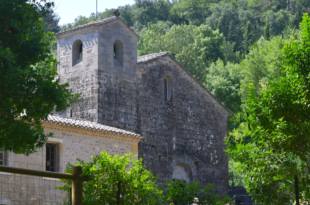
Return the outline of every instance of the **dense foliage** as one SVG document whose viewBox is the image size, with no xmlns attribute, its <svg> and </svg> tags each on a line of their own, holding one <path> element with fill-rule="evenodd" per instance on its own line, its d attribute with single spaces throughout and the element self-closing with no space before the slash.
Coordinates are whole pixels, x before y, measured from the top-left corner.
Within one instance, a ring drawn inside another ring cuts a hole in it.
<svg viewBox="0 0 310 205">
<path fill-rule="evenodd" d="M 59 27 L 59 22 L 60 18 L 57 13 L 55 13 L 53 9 L 50 8 L 47 12 L 45 16 L 43 17 L 42 21 L 46 23 L 43 25 L 43 29 L 47 32 L 51 32 L 58 33 L 61 29 L 60 25 Z"/>
<path fill-rule="evenodd" d="M 241 141 L 237 143 L 229 145 L 228 152 L 233 159 L 239 162 L 239 171 L 245 175 L 244 180 L 247 190 L 251 193 L 259 195 L 260 202 L 276 204 L 284 204 L 289 201 L 293 202 L 295 198 L 294 191 L 294 176 L 297 175 L 299 179 L 299 188 L 301 201 L 310 201 L 310 151 L 309 108 L 310 97 L 309 93 L 310 87 L 310 17 L 305 13 L 301 26 L 300 38 L 290 42 L 286 42 L 282 50 L 283 54 L 283 58 L 281 63 L 276 71 L 278 77 L 269 81 L 269 84 L 261 94 L 258 93 L 253 84 L 250 84 L 247 92 L 246 109 L 249 114 L 248 121 L 251 130 L 247 133 L 251 136 L 251 142 L 246 144 Z"/>
<path fill-rule="evenodd" d="M 0 1 L 0 149 L 7 150 L 28 155 L 44 145 L 47 138 L 50 134 L 45 135 L 40 120 L 46 119 L 48 114 L 52 112 L 54 108 L 59 111 L 66 109 L 69 105 L 78 99 L 74 96 L 66 89 L 67 85 L 60 85 L 59 80 L 55 79 L 57 74 L 56 69 L 56 59 L 52 57 L 50 49 L 50 42 L 54 40 L 53 34 L 44 30 L 44 23 L 41 19 L 48 15 L 54 3 L 43 1 L 39 2 L 35 0 L 12 0 L 8 1 Z"/>
<path fill-rule="evenodd" d="M 203 188 L 198 182 L 186 183 L 182 181 L 168 181 L 163 187 L 156 183 L 156 178 L 150 171 L 146 170 L 142 164 L 142 159 L 135 160 L 136 155 L 126 154 L 122 156 L 114 155 L 115 156 L 108 155 L 106 151 L 102 151 L 101 154 L 92 157 L 92 161 L 88 163 L 78 159 L 77 160 L 76 166 L 82 166 L 83 176 L 87 176 L 90 180 L 83 184 L 83 204 L 87 205 L 98 204 L 115 204 L 124 205 L 143 204 L 147 205 L 182 204 L 194 204 L 223 205 L 231 200 L 228 196 L 222 199 L 216 194 L 211 193 L 211 189 L 216 188 L 211 184 Z M 68 198 L 70 198 L 71 180 L 62 180 L 66 184 L 56 188 L 68 192 Z M 74 164 L 68 164 L 65 173 L 71 173 L 71 168 Z M 69 203 L 64 200 L 65 204 Z"/>
</svg>

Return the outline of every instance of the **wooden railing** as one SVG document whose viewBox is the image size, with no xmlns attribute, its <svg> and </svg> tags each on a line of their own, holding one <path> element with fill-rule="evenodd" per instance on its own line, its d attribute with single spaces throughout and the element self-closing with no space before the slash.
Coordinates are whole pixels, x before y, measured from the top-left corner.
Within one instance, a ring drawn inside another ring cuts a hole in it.
<svg viewBox="0 0 310 205">
<path fill-rule="evenodd" d="M 84 177 L 81 176 L 82 172 L 82 167 L 78 166 L 74 167 L 72 167 L 72 174 L 68 174 L 52 172 L 43 171 L 28 169 L 4 166 L 0 166 L 0 172 L 14 173 L 16 174 L 29 175 L 33 176 L 46 177 L 52 178 L 63 179 L 72 180 L 72 205 L 82 205 L 83 190 L 82 185 L 83 187 L 83 181 L 88 181 L 88 178 Z"/>
</svg>

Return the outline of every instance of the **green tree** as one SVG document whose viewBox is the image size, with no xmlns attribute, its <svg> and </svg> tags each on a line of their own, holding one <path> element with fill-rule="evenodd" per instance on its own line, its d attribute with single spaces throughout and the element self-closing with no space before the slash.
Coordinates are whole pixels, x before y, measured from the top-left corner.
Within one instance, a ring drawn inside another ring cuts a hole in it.
<svg viewBox="0 0 310 205">
<path fill-rule="evenodd" d="M 284 30 L 289 24 L 289 16 L 286 11 L 286 10 L 282 9 L 284 10 L 280 10 L 277 12 L 268 12 L 267 15 L 267 19 L 266 26 L 268 22 L 268 25 L 270 29 L 270 35 L 274 36 L 281 35 Z M 270 23 L 269 21 L 270 18 Z"/>
<path fill-rule="evenodd" d="M 268 41 L 263 37 L 251 47 L 249 54 L 245 56 L 245 58 L 240 64 L 242 72 L 243 80 L 242 78 L 240 88 L 241 96 L 244 103 L 247 97 L 248 84 L 253 84 L 257 94 L 263 91 L 269 81 L 274 79 L 278 77 L 280 73 L 281 62 L 283 53 L 282 49 L 284 45 L 285 40 L 278 36 L 279 37 L 272 37 L 270 41 Z"/>
<path fill-rule="evenodd" d="M 50 48 L 50 42 L 55 39 L 52 33 L 44 31 L 42 18 L 48 14 L 54 3 L 43 1 L 39 2 L 35 0 L 14 0 L 10 1 L 2 1 L 0 5 L 0 100 L 0 149 L 7 150 L 20 154 L 29 154 L 34 152 L 45 144 L 47 137 L 53 134 L 44 134 L 40 121 L 47 118 L 54 108 L 58 111 L 66 109 L 69 105 L 77 100 L 77 96 L 74 96 L 65 88 L 69 85 L 59 85 L 60 80 L 55 78 L 57 74 L 56 69 L 56 59 L 51 55 Z"/>
<path fill-rule="evenodd" d="M 251 137 L 251 143 L 245 144 L 241 142 L 232 147 L 230 143 L 227 151 L 234 160 L 240 163 L 239 171 L 245 174 L 245 178 L 244 182 L 249 193 L 259 195 L 256 201 L 275 204 L 283 204 L 295 201 L 294 176 L 297 175 L 299 179 L 299 196 L 301 201 L 310 201 L 310 151 L 310 131 L 309 127 L 310 101 L 310 96 L 309 92 L 310 86 L 309 76 L 310 70 L 310 17 L 305 13 L 301 26 L 300 39 L 286 43 L 283 49 L 283 59 L 279 77 L 271 81 L 265 91 L 258 96 L 253 85 L 249 85 L 248 96 L 246 102 L 248 115 L 247 119 L 251 127 L 250 135 Z"/>
<path fill-rule="evenodd" d="M 226 40 L 232 44 L 234 44 L 233 51 L 236 52 L 242 50 L 241 48 L 242 38 L 242 34 L 241 30 L 238 29 L 238 23 L 235 21 L 231 21 L 229 28 L 228 36 L 227 36 Z"/>
<path fill-rule="evenodd" d="M 156 186 L 156 177 L 152 175 L 152 173 L 144 168 L 142 164 L 142 159 L 138 160 L 135 160 L 136 155 L 126 154 L 122 156 L 114 155 L 115 156 L 108 155 L 106 151 L 102 151 L 100 155 L 92 156 L 92 161 L 88 163 L 78 159 L 76 166 L 82 166 L 83 174 L 91 179 L 83 185 L 83 204 L 87 205 L 98 204 L 117 204 L 116 201 L 118 194 L 120 198 L 119 205 L 142 204 L 142 203 L 149 204 L 157 204 L 157 202 L 162 200 L 162 191 Z M 67 184 L 66 185 L 57 187 L 57 189 L 64 190 L 70 195 L 71 180 L 61 180 Z M 68 164 L 64 173 L 71 173 L 72 164 Z"/>
<path fill-rule="evenodd" d="M 267 20 L 264 32 L 264 37 L 266 40 L 270 40 L 270 33 L 269 29 L 270 31 L 269 22 L 269 18 L 267 18 Z"/>
<path fill-rule="evenodd" d="M 219 59 L 216 63 L 212 63 L 210 67 L 208 68 L 208 72 L 206 76 L 205 85 L 222 103 L 234 112 L 239 112 L 241 104 L 241 97 L 239 93 L 240 90 L 241 72 L 240 66 L 237 64 L 227 63 L 227 65 L 224 65 L 223 61 Z"/>
<path fill-rule="evenodd" d="M 221 201 L 219 195 L 212 193 L 211 189 L 217 188 L 212 184 L 208 185 L 205 188 L 197 182 L 186 183 L 181 180 L 170 181 L 169 179 L 165 185 L 165 191 L 166 195 L 164 197 L 164 202 L 174 205 L 189 204 L 204 205 L 208 204 L 209 205 L 223 205 L 227 204 L 231 202 L 231 198 L 227 196 L 223 197 Z"/>
<path fill-rule="evenodd" d="M 249 47 L 255 42 L 253 36 L 253 32 L 252 32 L 253 30 L 250 22 L 249 20 L 246 24 L 245 29 L 243 36 L 243 47 L 244 53 L 247 53 L 249 51 Z"/>
<path fill-rule="evenodd" d="M 114 16 L 114 10 L 116 9 L 107 9 L 103 12 L 98 12 L 98 20 L 99 20 L 110 17 Z M 120 16 L 122 19 L 122 16 L 123 12 L 120 12 Z M 121 8 L 124 9 L 126 8 Z M 94 20 L 96 19 L 91 19 Z M 125 11 L 124 13 L 126 13 Z"/>
<path fill-rule="evenodd" d="M 170 29 L 168 24 L 163 22 L 158 22 L 158 24 L 149 25 L 147 30 L 141 30 L 145 32 L 141 37 L 138 43 L 138 56 L 147 54 L 160 52 L 167 51 L 171 54 L 186 68 L 190 71 L 192 75 L 198 79 L 201 83 L 204 79 L 204 76 L 206 72 L 206 66 L 201 57 L 200 56 L 201 50 L 199 46 L 201 45 L 201 37 L 199 37 L 200 40 L 197 39 L 197 44 L 195 44 L 195 39 L 198 38 L 200 32 L 197 26 L 191 25 L 173 25 Z"/>
<path fill-rule="evenodd" d="M 140 31 L 140 30 L 148 25 L 148 23 L 153 24 L 157 22 L 158 21 L 167 21 L 169 16 L 169 11 L 171 8 L 172 4 L 168 1 L 161 0 L 157 1 L 137 0 L 135 4 L 132 7 L 131 11 L 133 26 L 135 30 Z"/>
<path fill-rule="evenodd" d="M 170 15 L 177 15 L 186 19 L 192 24 L 198 26 L 202 24 L 207 16 L 208 16 L 209 9 L 214 2 L 219 2 L 215 0 L 181 0 L 176 3 L 173 6 L 170 11 Z"/>
<path fill-rule="evenodd" d="M 217 61 L 219 59 L 223 60 L 225 63 L 226 61 L 223 48 L 224 40 L 224 38 L 222 34 L 220 34 L 218 30 L 213 31 L 210 27 L 205 25 L 201 25 L 198 29 L 199 29 L 199 34 L 196 39 L 194 44 L 196 49 L 200 52 L 200 57 L 207 66 L 208 66 L 212 63 Z"/>
<path fill-rule="evenodd" d="M 248 85 L 253 84 L 256 94 L 259 95 L 263 93 L 267 88 L 270 80 L 272 80 L 278 77 L 280 73 L 280 69 L 283 52 L 282 49 L 284 45 L 285 40 L 278 36 L 279 37 L 272 37 L 270 41 L 266 41 L 263 37 L 251 47 L 249 54 L 244 57 L 246 58 L 242 60 L 239 65 L 240 75 L 239 93 L 238 93 L 241 98 L 241 102 L 240 106 L 238 110 L 234 110 L 234 115 L 230 116 L 228 122 L 229 128 L 229 132 L 230 140 L 236 141 L 244 139 L 247 143 L 250 139 L 247 133 L 248 129 L 248 123 L 245 122 L 245 118 L 241 116 L 247 112 L 244 109 L 244 103 L 247 98 Z M 230 103 L 227 104 L 228 108 Z"/>
<path fill-rule="evenodd" d="M 232 131 L 238 127 L 241 122 L 240 121 L 238 116 L 240 115 L 241 109 L 240 83 L 242 78 L 241 71 L 239 64 L 235 64 L 228 62 L 225 66 L 223 61 L 219 59 L 216 63 L 212 63 L 210 67 L 207 69 L 207 73 L 206 78 L 203 83 L 210 92 L 226 106 L 234 112 L 234 114 L 228 118 L 228 127 L 229 131 Z"/>
<path fill-rule="evenodd" d="M 222 35 L 228 39 L 229 28 L 232 22 L 234 22 L 234 24 L 238 23 L 238 10 L 234 9 L 230 4 L 226 4 L 222 2 L 221 3 L 213 5 L 210 9 L 211 14 L 210 16 L 206 18 L 206 24 L 210 26 L 213 30 L 219 29 L 219 32 L 224 34 Z M 237 29 L 239 28 L 234 28 Z"/>
<path fill-rule="evenodd" d="M 207 66 L 208 66 L 220 59 L 226 63 L 228 58 L 238 61 L 238 55 L 233 54 L 233 46 L 226 45 L 222 34 L 220 34 L 218 30 L 214 31 L 207 25 L 202 25 L 198 27 L 193 25 L 173 25 L 169 30 L 166 23 L 159 23 L 157 24 L 149 25 L 147 30 L 143 30 L 140 41 L 138 43 L 138 55 L 141 55 L 166 51 L 173 55 L 184 67 L 188 69 L 191 74 L 201 82 L 205 81 L 205 76 L 207 72 Z M 224 46 L 227 46 L 226 49 L 224 52 Z"/>
<path fill-rule="evenodd" d="M 128 26 L 132 27 L 134 24 L 134 19 L 133 19 L 131 14 L 132 10 L 132 6 L 130 5 L 126 5 L 124 6 L 120 6 L 118 7 L 120 14 L 120 18 L 125 21 Z M 112 14 L 106 17 L 112 16 L 113 15 L 113 11 Z M 104 11 L 102 14 L 105 13 Z"/>
<path fill-rule="evenodd" d="M 213 5 L 210 10 L 211 14 L 206 20 L 206 24 L 210 26 L 214 30 L 218 29 L 221 34 L 225 37 L 226 41 L 234 44 L 234 52 L 239 51 L 243 51 L 242 45 L 244 29 L 245 25 L 247 21 L 253 22 L 254 18 L 252 14 L 241 9 L 236 9 L 230 4 L 221 2 L 221 3 Z"/>
<path fill-rule="evenodd" d="M 43 17 L 43 21 L 46 23 L 43 27 L 46 32 L 52 32 L 56 33 L 60 31 L 61 29 L 60 25 L 59 27 L 59 22 L 60 18 L 54 11 L 53 9 L 49 9 L 48 13 Z"/>
</svg>

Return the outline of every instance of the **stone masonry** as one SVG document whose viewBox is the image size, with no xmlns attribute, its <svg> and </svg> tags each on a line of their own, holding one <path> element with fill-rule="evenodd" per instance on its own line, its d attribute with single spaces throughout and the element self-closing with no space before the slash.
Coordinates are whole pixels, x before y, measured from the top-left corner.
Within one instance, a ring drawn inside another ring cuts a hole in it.
<svg viewBox="0 0 310 205">
<path fill-rule="evenodd" d="M 205 185 L 213 182 L 218 187 L 217 192 L 221 194 L 228 194 L 228 158 L 224 151 L 226 147 L 222 138 L 228 134 L 227 119 L 232 112 L 227 108 L 206 89 L 179 63 L 167 52 L 153 54 L 137 57 L 137 42 L 139 38 L 120 18 L 115 16 L 94 22 L 63 32 L 56 34 L 58 42 L 58 72 L 61 83 L 68 83 L 73 93 L 82 93 L 81 100 L 66 111 L 60 114 L 69 116 L 73 118 L 80 118 L 134 132 L 144 137 L 139 143 L 139 158 L 144 158 L 143 162 L 150 171 L 159 176 L 159 183 L 163 183 L 170 179 L 184 180 L 188 182 L 197 181 Z M 72 46 L 76 41 L 81 41 L 83 46 L 82 57 L 81 61 L 76 64 L 72 61 L 73 57 Z M 169 101 L 165 96 L 169 91 Z M 166 79 L 170 82 L 166 85 Z"/>
</svg>

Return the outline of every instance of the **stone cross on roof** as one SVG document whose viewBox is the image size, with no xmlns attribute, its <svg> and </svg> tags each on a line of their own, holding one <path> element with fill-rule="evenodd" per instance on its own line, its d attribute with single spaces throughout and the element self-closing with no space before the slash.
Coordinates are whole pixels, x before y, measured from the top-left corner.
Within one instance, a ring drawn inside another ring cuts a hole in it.
<svg viewBox="0 0 310 205">
<path fill-rule="evenodd" d="M 120 14 L 117 8 L 116 10 L 115 8 L 114 12 L 114 16 L 119 17 Z"/>
</svg>

